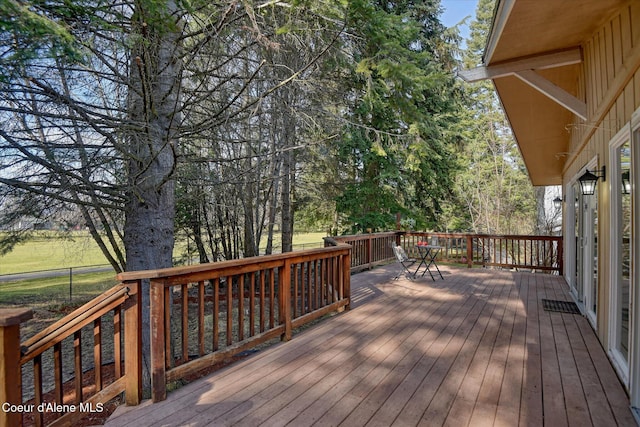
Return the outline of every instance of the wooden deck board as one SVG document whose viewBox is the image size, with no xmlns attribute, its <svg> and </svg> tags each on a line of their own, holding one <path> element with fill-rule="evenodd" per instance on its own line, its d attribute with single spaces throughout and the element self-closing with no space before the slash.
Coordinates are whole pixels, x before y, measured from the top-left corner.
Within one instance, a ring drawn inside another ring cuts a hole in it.
<svg viewBox="0 0 640 427">
<path fill-rule="evenodd" d="M 395 273 L 392 265 L 352 276 L 353 309 L 329 319 L 297 335 L 289 342 L 276 344 L 222 370 L 169 393 L 165 402 L 118 408 L 106 426 L 203 426 L 207 425 L 322 426 L 338 425 L 355 426 L 423 425 L 427 426 L 570 425 L 590 426 L 635 425 L 625 393 L 587 320 L 581 316 L 543 311 L 541 298 L 569 300 L 564 281 L 556 276 L 492 270 L 472 270 L 442 267 L 445 280 L 391 280 Z"/>
<path fill-rule="evenodd" d="M 478 395 L 474 409 L 471 416 L 470 425 L 477 426 L 494 425 L 495 417 L 500 396 L 501 386 L 503 382 L 506 360 L 512 328 L 512 322 L 510 319 L 509 304 L 511 300 L 509 297 L 513 290 L 513 286 L 504 286 L 507 293 L 505 296 L 496 302 L 499 315 L 495 322 L 496 336 L 491 349 L 491 353 L 485 374 Z"/>
<path fill-rule="evenodd" d="M 526 324 L 525 347 L 525 355 L 523 381 L 523 387 L 521 391 L 521 399 L 519 425 L 535 425 L 540 426 L 544 424 L 543 413 L 542 384 L 542 378 L 540 374 L 542 368 L 540 338 L 539 309 L 540 305 L 538 297 L 536 277 L 532 275 L 524 275 L 522 280 L 526 280 L 526 294 L 523 290 L 523 301 L 526 295 Z"/>
</svg>

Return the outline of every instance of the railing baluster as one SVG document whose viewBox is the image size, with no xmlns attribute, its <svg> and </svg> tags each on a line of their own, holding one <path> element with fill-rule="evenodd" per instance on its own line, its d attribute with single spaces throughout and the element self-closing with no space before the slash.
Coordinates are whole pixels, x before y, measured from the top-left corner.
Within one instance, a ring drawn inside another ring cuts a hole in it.
<svg viewBox="0 0 640 427">
<path fill-rule="evenodd" d="M 238 278 L 238 340 L 240 341 L 244 340 L 244 289 L 245 275 L 241 274 Z"/>
<path fill-rule="evenodd" d="M 101 318 L 97 318 L 94 322 L 93 332 L 94 340 L 94 345 L 93 347 L 94 351 L 94 368 L 95 388 L 95 392 L 102 390 L 102 323 Z"/>
<path fill-rule="evenodd" d="M 181 287 L 181 296 L 182 296 L 180 309 L 181 313 L 181 334 L 182 338 L 181 343 L 181 363 L 186 363 L 189 359 L 189 321 L 188 313 L 189 299 L 188 284 L 183 284 Z"/>
<path fill-rule="evenodd" d="M 234 276 L 227 276 L 226 285 L 226 297 L 227 301 L 226 308 L 226 347 L 230 346 L 232 343 L 233 319 L 233 286 Z"/>
<path fill-rule="evenodd" d="M 265 270 L 261 270 L 260 273 L 260 332 L 265 332 L 265 324 L 266 320 L 265 315 L 265 274 L 266 274 Z"/>
<path fill-rule="evenodd" d="M 311 278 L 312 278 L 311 272 L 312 268 L 312 261 L 308 261 L 306 264 L 306 274 L 307 296 L 307 313 L 314 310 L 313 299 L 313 294 Z"/>
<path fill-rule="evenodd" d="M 205 353 L 205 337 L 204 339 L 205 331 L 205 285 L 203 280 L 198 282 L 198 346 L 198 353 L 201 358 Z"/>
<path fill-rule="evenodd" d="M 33 376 L 35 396 L 34 399 L 36 409 L 43 401 L 43 389 L 42 382 L 43 384 L 42 371 L 42 362 L 41 355 L 37 355 L 33 360 Z M 33 412 L 35 424 L 38 427 L 44 426 L 44 412 L 40 411 Z"/>
<path fill-rule="evenodd" d="M 250 336 L 255 336 L 255 284 L 256 274 L 251 272 L 250 277 L 250 286 L 249 293 L 250 291 L 249 300 L 250 307 L 249 310 L 249 322 L 250 320 L 249 332 Z"/>
<path fill-rule="evenodd" d="M 214 352 L 219 349 L 219 327 L 220 305 L 219 291 L 220 285 L 220 279 L 216 277 L 213 281 L 213 307 L 212 324 L 213 332 L 212 343 L 212 347 Z"/>
<path fill-rule="evenodd" d="M 113 315 L 113 346 L 114 368 L 114 373 L 115 379 L 121 378 L 123 374 L 122 371 L 122 344 L 121 346 L 122 338 L 122 311 L 121 307 L 115 307 Z"/>
<path fill-rule="evenodd" d="M 83 401 L 83 380 L 82 357 L 82 337 L 81 330 L 79 330 L 74 333 L 73 346 L 74 344 L 74 372 L 75 378 L 74 382 L 75 388 L 75 404 L 78 404 Z"/>
<path fill-rule="evenodd" d="M 63 370 L 62 355 L 62 342 L 58 342 L 60 343 L 55 344 L 53 349 L 54 367 L 54 397 L 55 401 L 62 404 L 63 403 L 63 378 L 62 374 Z"/>
<path fill-rule="evenodd" d="M 175 360 L 174 351 L 172 348 L 171 334 L 167 332 L 172 330 L 172 323 L 173 311 L 172 300 L 173 294 L 171 288 L 162 284 L 160 290 L 162 298 L 161 309 L 162 310 L 161 319 L 164 319 L 164 327 L 163 331 L 164 342 L 165 370 L 175 366 Z"/>
<path fill-rule="evenodd" d="M 275 289 L 275 276 L 276 270 L 271 268 L 269 276 L 269 329 L 273 329 L 275 325 L 275 300 L 276 296 Z"/>
</svg>

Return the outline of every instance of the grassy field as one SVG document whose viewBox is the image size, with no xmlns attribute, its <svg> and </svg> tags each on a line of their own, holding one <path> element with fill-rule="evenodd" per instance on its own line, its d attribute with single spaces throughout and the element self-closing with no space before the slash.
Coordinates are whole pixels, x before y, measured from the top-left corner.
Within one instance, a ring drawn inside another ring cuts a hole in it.
<svg viewBox="0 0 640 427">
<path fill-rule="evenodd" d="M 61 269 L 84 266 L 106 264 L 107 261 L 89 234 L 84 232 L 80 232 L 71 235 L 69 239 L 47 238 L 45 234 L 38 238 L 17 246 L 10 253 L 0 257 L 0 275 L 44 270 Z M 294 237 L 294 244 L 298 250 L 303 246 L 316 246 L 322 243 L 322 238 L 327 234 L 320 232 L 315 233 L 297 233 Z M 279 246 L 281 242 L 277 238 L 274 245 Z M 266 247 L 266 239 L 261 243 L 261 247 Z"/>
<path fill-rule="evenodd" d="M 87 233 L 78 233 L 71 239 L 47 238 L 44 234 L 39 238 L 17 246 L 12 252 L 0 258 L 0 275 L 36 271 L 74 268 L 84 266 L 105 264 L 106 261 L 99 249 Z M 15 305 L 58 305 L 85 301 L 116 284 L 114 272 L 80 274 L 74 273 L 71 279 L 68 274 L 62 276 L 43 279 L 34 279 L 0 283 L 0 306 Z M 294 249 L 321 246 L 323 233 L 297 233 L 294 238 Z"/>
<path fill-rule="evenodd" d="M 113 272 L 91 273 L 74 275 L 71 283 L 68 276 L 25 280 L 4 283 L 0 283 L 0 306 L 15 305 L 44 306 L 55 305 L 61 305 L 78 302 L 87 301 L 118 283 Z"/>
<path fill-rule="evenodd" d="M 0 274 L 8 274 L 44 270 L 92 265 L 105 264 L 106 260 L 89 234 L 84 232 L 79 232 L 71 235 L 69 239 L 50 237 L 44 234 L 35 239 L 16 246 L 12 252 L 0 257 Z"/>
</svg>

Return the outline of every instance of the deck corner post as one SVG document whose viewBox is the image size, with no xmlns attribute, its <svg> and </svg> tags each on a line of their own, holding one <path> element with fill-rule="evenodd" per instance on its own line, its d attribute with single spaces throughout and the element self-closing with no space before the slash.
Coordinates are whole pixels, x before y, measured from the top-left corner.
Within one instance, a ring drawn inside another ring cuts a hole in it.
<svg viewBox="0 0 640 427">
<path fill-rule="evenodd" d="M 281 298 L 281 302 L 280 313 L 281 321 L 284 325 L 284 331 L 281 337 L 281 341 L 289 341 L 292 337 L 292 321 L 291 298 L 292 291 L 291 280 L 291 271 L 292 265 L 291 258 L 285 259 L 281 274 L 279 274 L 279 287 Z"/>
<path fill-rule="evenodd" d="M 473 239 L 472 235 L 468 235 L 466 236 L 467 244 L 466 242 L 467 247 L 466 248 L 467 252 L 466 256 L 467 258 L 467 268 L 472 268 L 473 266 Z"/>
<path fill-rule="evenodd" d="M 151 279 L 150 284 L 150 334 L 151 352 L 150 356 L 151 370 L 151 387 L 152 401 L 155 403 L 166 399 L 166 354 L 165 347 L 166 343 L 165 328 L 165 310 L 170 310 L 170 307 L 165 307 L 165 287 L 163 282 Z"/>
<path fill-rule="evenodd" d="M 129 297 L 125 304 L 125 323 L 124 327 L 125 343 L 125 373 L 126 377 L 125 390 L 125 401 L 127 405 L 132 406 L 140 404 L 142 396 L 142 316 L 140 292 L 141 286 L 140 280 L 124 283 L 129 289 L 128 293 Z"/>
<path fill-rule="evenodd" d="M 32 318 L 33 314 L 32 309 L 0 309 L 0 403 L 4 405 L 22 405 L 21 365 L 20 361 L 21 357 L 20 340 L 20 324 Z M 0 413 L 0 425 L 5 426 L 18 426 L 22 425 L 22 414 L 18 411 L 6 411 L 2 410 Z"/>
</svg>

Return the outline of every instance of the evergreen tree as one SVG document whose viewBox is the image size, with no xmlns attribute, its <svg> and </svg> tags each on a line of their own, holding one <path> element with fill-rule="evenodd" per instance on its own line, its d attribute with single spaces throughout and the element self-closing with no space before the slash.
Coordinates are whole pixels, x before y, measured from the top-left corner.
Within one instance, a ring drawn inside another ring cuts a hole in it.
<svg viewBox="0 0 640 427">
<path fill-rule="evenodd" d="M 483 233 L 527 234 L 532 233 L 535 222 L 535 197 L 516 143 L 511 133 L 509 125 L 502 111 L 491 81 L 483 81 L 471 84 L 463 84 L 466 108 L 461 111 L 461 132 L 462 138 L 459 155 L 462 168 L 456 178 L 457 205 L 449 206 L 451 220 L 447 226 L 450 230 L 461 230 Z M 463 60 L 465 69 L 470 69 L 480 65 L 493 14 L 494 0 L 480 0 L 477 8 L 476 19 L 470 26 L 471 30 Z"/>
<path fill-rule="evenodd" d="M 350 75 L 352 99 L 346 118 L 347 122 L 342 139 L 338 142 L 337 151 L 341 164 L 341 178 L 345 183 L 337 200 L 337 210 L 346 216 L 354 231 L 390 229 L 395 225 L 395 213 L 401 212 L 413 217 L 423 226 L 435 227 L 438 222 L 442 201 L 449 197 L 452 181 L 451 174 L 455 167 L 447 133 L 454 116 L 455 94 L 451 66 L 453 62 L 452 49 L 448 48 L 445 29 L 437 18 L 440 11 L 438 1 L 352 1 L 349 6 L 348 31 L 355 36 L 348 46 L 354 66 Z"/>
</svg>

